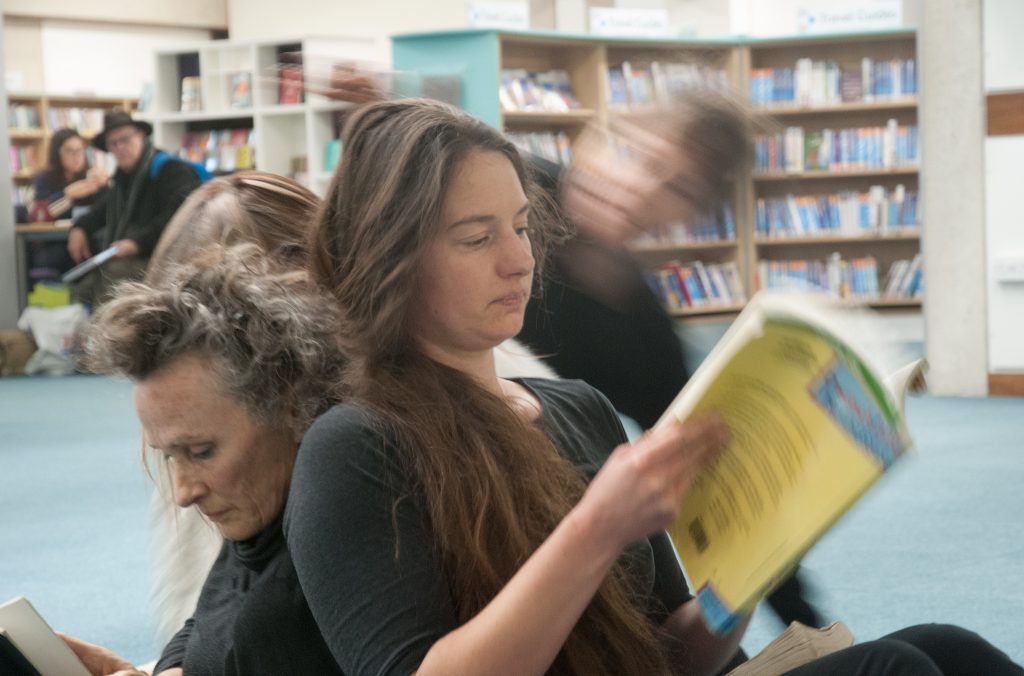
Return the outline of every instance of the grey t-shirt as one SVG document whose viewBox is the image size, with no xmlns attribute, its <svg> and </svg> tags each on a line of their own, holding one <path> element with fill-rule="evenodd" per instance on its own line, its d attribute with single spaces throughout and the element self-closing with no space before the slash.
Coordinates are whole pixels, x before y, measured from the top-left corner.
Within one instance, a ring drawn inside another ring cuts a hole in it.
<svg viewBox="0 0 1024 676">
<path fill-rule="evenodd" d="M 320 417 L 305 436 L 298 455 L 285 516 L 285 534 L 298 576 L 317 624 L 338 664 L 346 674 L 409 674 L 416 670 L 432 644 L 458 626 L 457 615 L 422 499 L 401 499 L 393 514 L 396 499 L 410 494 L 413 483 L 407 468 L 371 413 L 352 405 L 339 405 Z M 541 402 L 542 413 L 537 422 L 561 453 L 590 478 L 594 475 L 614 448 L 627 440 L 620 421 L 604 396 L 581 381 L 525 379 L 518 381 L 533 392 Z M 691 597 L 667 534 L 659 533 L 629 549 L 628 568 L 633 576 L 633 586 L 653 623 L 660 625 L 671 612 Z M 396 554 L 396 524 L 399 546 Z"/>
</svg>

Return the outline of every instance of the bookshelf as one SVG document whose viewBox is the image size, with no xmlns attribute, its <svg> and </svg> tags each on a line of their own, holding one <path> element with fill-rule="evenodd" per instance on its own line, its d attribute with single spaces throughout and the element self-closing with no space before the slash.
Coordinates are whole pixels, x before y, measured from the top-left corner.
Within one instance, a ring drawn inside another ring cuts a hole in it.
<svg viewBox="0 0 1024 676">
<path fill-rule="evenodd" d="M 10 93 L 8 97 L 8 131 L 10 142 L 9 160 L 11 167 L 13 201 L 16 206 L 27 203 L 33 176 L 46 167 L 49 139 L 56 130 L 66 127 L 75 127 L 84 138 L 89 139 L 102 127 L 103 111 L 115 108 L 134 110 L 137 104 L 137 99 L 120 97 L 101 97 L 20 93 Z"/>
<path fill-rule="evenodd" d="M 401 35 L 392 38 L 394 67 L 401 71 L 451 73 L 461 77 L 461 107 L 514 138 L 521 148 L 523 135 L 544 134 L 567 139 L 568 151 L 587 124 L 605 125 L 617 111 L 641 107 L 678 87 L 697 83 L 729 89 L 764 115 L 786 144 L 785 129 L 800 129 L 799 158 L 772 167 L 756 165 L 736 176 L 731 205 L 734 229 L 720 229 L 719 239 L 691 241 L 669 235 L 635 245 L 634 252 L 646 269 L 654 272 L 670 266 L 736 266 L 741 276 L 743 298 L 767 284 L 760 273 L 774 264 L 776 273 L 790 261 L 820 262 L 825 275 L 830 262 L 849 278 L 836 288 L 847 303 L 903 312 L 920 308 L 920 297 L 890 297 L 885 294 L 889 270 L 901 260 L 909 273 L 920 251 L 921 227 L 917 213 L 919 166 L 916 150 L 916 33 L 911 30 L 775 39 L 728 38 L 703 40 L 622 39 L 552 33 L 465 30 Z M 535 75 L 563 71 L 575 103 L 566 110 L 552 110 L 534 103 L 543 96 L 518 98 L 509 78 L 525 83 Z M 743 304 L 727 298 L 716 303 L 669 309 L 675 316 L 705 318 L 737 312 Z M 828 153 L 836 162 L 807 161 L 807 149 Z M 832 147 L 820 150 L 826 133 L 839 131 Z M 808 219 L 812 208 L 821 212 L 817 221 Z M 863 157 L 852 152 L 859 144 L 866 149 Z M 775 220 L 764 218 L 769 207 L 775 210 Z"/>
<path fill-rule="evenodd" d="M 395 36 L 392 40 L 395 69 L 422 73 L 451 72 L 461 76 L 461 107 L 508 134 L 517 145 L 559 163 L 571 161 L 571 147 L 588 123 L 605 127 L 616 111 L 647 107 L 672 86 L 689 79 L 712 80 L 716 86 L 737 87 L 742 71 L 741 54 L 726 40 L 692 40 L 612 39 L 554 33 L 463 30 Z M 742 275 L 745 234 L 733 230 L 703 235 L 701 240 L 691 240 L 670 232 L 636 245 L 635 252 L 649 270 L 675 266 L 689 267 L 698 262 L 710 266 L 733 266 L 738 271 L 743 299 L 749 292 Z M 719 314 L 738 311 L 742 304 L 723 301 L 712 307 L 676 307 L 670 311 L 680 316 Z M 729 205 L 735 223 L 743 207 L 741 187 L 739 180 Z M 547 82 L 549 90 L 561 91 L 564 86 L 570 93 L 550 106 L 543 91 Z M 615 73 L 636 83 L 630 91 L 612 86 Z M 519 91 L 533 88 L 533 95 Z"/>
<path fill-rule="evenodd" d="M 911 270 L 919 266 L 921 230 L 917 205 L 920 166 L 916 134 L 917 110 L 916 34 L 910 30 L 870 34 L 751 41 L 741 47 L 752 106 L 772 116 L 779 127 L 775 145 L 760 143 L 746 199 L 754 208 L 754 236 L 748 240 L 749 282 L 755 289 L 765 285 L 765 266 L 800 261 L 830 265 L 839 254 L 841 271 L 830 269 L 830 287 L 848 302 L 883 309 L 913 309 L 921 306 Z M 848 272 L 859 261 L 868 265 L 867 275 L 858 280 L 856 271 L 836 289 L 835 278 Z M 765 150 L 776 157 L 766 162 Z M 902 281 L 897 273 L 906 266 Z"/>
<path fill-rule="evenodd" d="M 204 163 L 215 175 L 245 168 L 256 168 L 296 178 L 321 195 L 330 179 L 329 145 L 338 135 L 337 112 L 349 106 L 303 90 L 303 84 L 325 84 L 333 63 L 371 60 L 376 53 L 373 39 L 305 37 L 287 40 L 245 42 L 221 40 L 157 51 L 153 107 L 147 118 L 153 123 L 156 145 Z"/>
</svg>

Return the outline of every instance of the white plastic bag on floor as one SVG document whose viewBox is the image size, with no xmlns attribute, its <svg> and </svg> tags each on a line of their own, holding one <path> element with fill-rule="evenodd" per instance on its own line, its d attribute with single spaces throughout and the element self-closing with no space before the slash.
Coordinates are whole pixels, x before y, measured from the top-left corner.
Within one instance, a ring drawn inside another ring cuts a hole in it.
<svg viewBox="0 0 1024 676">
<path fill-rule="evenodd" d="M 72 351 L 76 334 L 87 318 L 87 313 L 83 304 L 73 304 L 55 308 L 29 307 L 24 310 L 18 321 L 18 328 L 31 333 L 38 349 L 29 359 L 25 366 L 25 373 L 30 375 L 37 374 L 64 375 L 73 373 L 75 369 L 72 359 Z"/>
</svg>

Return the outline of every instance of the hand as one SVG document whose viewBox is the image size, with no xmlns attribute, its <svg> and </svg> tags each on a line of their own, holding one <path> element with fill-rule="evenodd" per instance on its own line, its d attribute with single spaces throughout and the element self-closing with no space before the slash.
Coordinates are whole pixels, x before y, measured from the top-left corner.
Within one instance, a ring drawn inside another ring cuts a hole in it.
<svg viewBox="0 0 1024 676">
<path fill-rule="evenodd" d="M 113 242 L 111 246 L 117 248 L 117 252 L 116 257 L 123 258 L 134 256 L 139 253 L 139 249 L 138 245 L 134 240 L 124 239 Z"/>
<path fill-rule="evenodd" d="M 90 168 L 87 173 L 87 179 L 95 184 L 96 184 L 97 190 L 107 184 L 109 180 L 109 176 L 104 166 L 100 164 Z"/>
<path fill-rule="evenodd" d="M 92 255 L 90 250 L 87 233 L 81 228 L 73 226 L 69 232 L 67 249 L 73 261 L 77 264 L 88 258 Z"/>
<path fill-rule="evenodd" d="M 668 526 L 678 515 L 682 499 L 698 472 L 714 460 L 730 439 L 728 428 L 717 413 L 681 424 L 669 423 L 650 431 L 633 444 L 625 444 L 617 448 L 591 483 L 577 508 L 583 510 L 597 532 L 608 538 L 607 542 L 619 551 L 628 545 Z"/>
<path fill-rule="evenodd" d="M 129 662 L 103 647 L 83 641 L 57 631 L 58 636 L 63 639 L 90 673 L 94 676 L 149 676 L 144 672 L 138 670 Z"/>
<path fill-rule="evenodd" d="M 306 87 L 310 90 L 336 100 L 345 101 L 357 104 L 374 102 L 384 100 L 386 96 L 376 83 L 374 73 L 362 70 L 349 64 L 340 63 L 333 66 L 331 72 L 329 87 L 319 89 Z"/>
<path fill-rule="evenodd" d="M 72 183 L 65 187 L 64 194 L 68 197 L 74 200 L 86 197 L 93 194 L 98 191 L 101 186 L 90 179 L 86 178 Z"/>
</svg>

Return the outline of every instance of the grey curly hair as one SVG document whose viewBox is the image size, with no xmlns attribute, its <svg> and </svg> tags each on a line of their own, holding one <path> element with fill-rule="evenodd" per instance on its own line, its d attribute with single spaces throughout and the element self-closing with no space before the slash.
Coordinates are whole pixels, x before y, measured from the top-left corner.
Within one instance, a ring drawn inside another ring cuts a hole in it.
<svg viewBox="0 0 1024 676">
<path fill-rule="evenodd" d="M 254 244 L 210 248 L 194 261 L 167 269 L 159 285 L 126 282 L 118 287 L 114 298 L 98 310 L 86 334 L 81 365 L 93 373 L 125 376 L 139 382 L 184 354 L 199 354 L 211 357 L 223 392 L 238 401 L 255 419 L 266 422 L 286 422 L 299 440 L 314 418 L 341 399 L 338 388 L 343 361 L 336 343 L 336 309 L 304 272 L 273 262 Z"/>
</svg>

